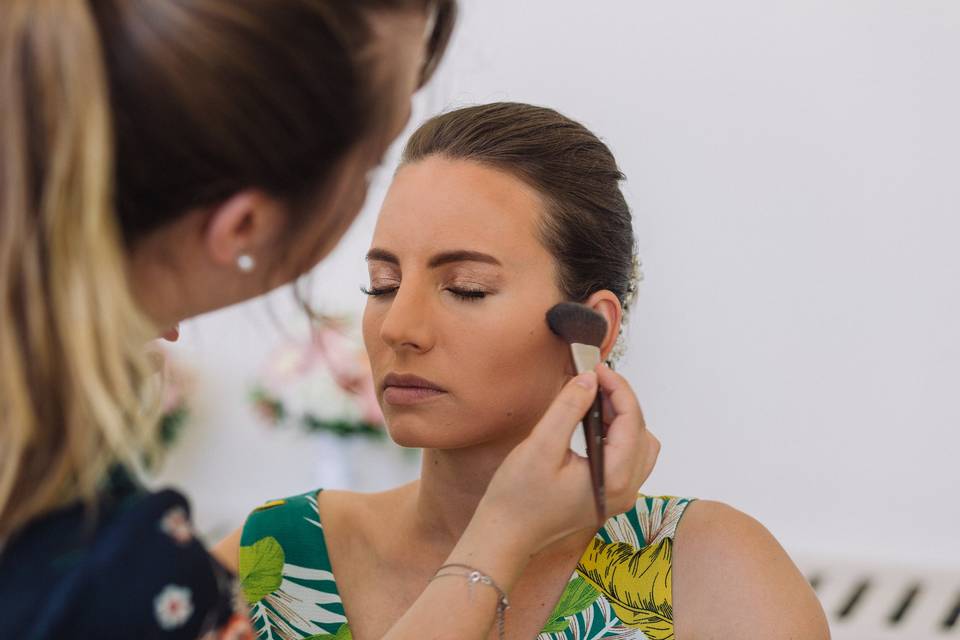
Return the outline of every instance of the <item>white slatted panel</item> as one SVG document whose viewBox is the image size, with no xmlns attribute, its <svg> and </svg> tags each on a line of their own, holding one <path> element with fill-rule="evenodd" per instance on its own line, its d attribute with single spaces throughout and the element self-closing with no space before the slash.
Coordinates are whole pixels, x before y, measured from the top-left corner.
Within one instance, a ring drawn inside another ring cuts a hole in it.
<svg viewBox="0 0 960 640">
<path fill-rule="evenodd" d="M 798 563 L 813 583 L 829 619 L 833 640 L 960 640 L 960 618 L 949 629 L 943 625 L 960 601 L 960 571 L 922 570 L 870 566 L 838 562 L 806 559 Z M 914 585 L 920 589 L 898 622 L 891 620 Z M 869 584 L 846 615 L 843 614 L 857 589 L 865 581 Z"/>
</svg>

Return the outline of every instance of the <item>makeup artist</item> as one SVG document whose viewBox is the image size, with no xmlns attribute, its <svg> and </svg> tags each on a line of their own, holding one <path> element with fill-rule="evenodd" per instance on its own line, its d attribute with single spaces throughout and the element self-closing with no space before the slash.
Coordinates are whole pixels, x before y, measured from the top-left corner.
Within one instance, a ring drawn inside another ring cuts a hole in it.
<svg viewBox="0 0 960 640">
<path fill-rule="evenodd" d="M 137 483 L 138 469 L 155 439 L 156 407 L 145 344 L 158 335 L 174 338 L 178 321 L 263 294 L 300 276 L 329 253 L 355 217 L 365 197 L 368 174 L 409 118 L 411 94 L 429 78 L 448 41 L 455 11 L 454 0 L 4 0 L 0 5 L 0 613 L 4 638 L 240 638 L 250 636 L 245 618 L 233 611 L 231 578 L 192 536 L 187 501 L 173 491 L 147 492 Z M 587 461 L 570 455 L 566 442 L 596 393 L 597 375 L 589 372 L 565 386 L 529 436 L 504 460 L 447 563 L 470 567 L 466 576 L 434 581 L 383 638 L 486 638 L 526 561 L 546 544 L 595 524 Z M 607 503 L 611 513 L 627 510 L 655 461 L 659 445 L 646 429 L 632 392 L 611 426 L 607 448 Z"/>
</svg>

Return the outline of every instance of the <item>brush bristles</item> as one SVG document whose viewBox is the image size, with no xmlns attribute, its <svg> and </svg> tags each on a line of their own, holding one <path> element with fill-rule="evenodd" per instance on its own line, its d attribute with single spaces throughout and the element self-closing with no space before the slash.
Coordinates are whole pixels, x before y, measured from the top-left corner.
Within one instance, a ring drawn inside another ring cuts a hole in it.
<svg viewBox="0 0 960 640">
<path fill-rule="evenodd" d="M 580 343 L 599 347 L 602 343 L 607 331 L 607 323 L 604 316 L 581 304 L 567 302 L 563 302 L 552 307 L 546 314 L 547 324 L 553 332 L 568 343 Z"/>
</svg>

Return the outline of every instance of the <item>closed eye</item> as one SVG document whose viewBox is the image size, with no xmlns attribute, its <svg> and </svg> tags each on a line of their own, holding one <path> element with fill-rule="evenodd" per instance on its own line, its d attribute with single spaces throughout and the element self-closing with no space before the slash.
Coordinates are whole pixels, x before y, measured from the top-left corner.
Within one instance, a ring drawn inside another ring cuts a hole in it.
<svg viewBox="0 0 960 640">
<path fill-rule="evenodd" d="M 399 287 L 388 287 L 378 288 L 374 287 L 368 288 L 361 286 L 361 292 L 368 296 L 375 297 L 383 296 L 395 293 Z"/>
<path fill-rule="evenodd" d="M 459 299 L 466 301 L 477 301 L 486 297 L 489 293 L 483 290 L 452 288 L 445 289 Z M 391 287 L 374 287 L 368 288 L 361 286 L 360 288 L 362 293 L 371 297 L 380 297 L 394 294 L 398 290 L 399 286 Z"/>
<path fill-rule="evenodd" d="M 467 301 L 477 301 L 486 297 L 487 292 L 482 290 L 447 288 L 447 290 L 458 298 Z"/>
</svg>

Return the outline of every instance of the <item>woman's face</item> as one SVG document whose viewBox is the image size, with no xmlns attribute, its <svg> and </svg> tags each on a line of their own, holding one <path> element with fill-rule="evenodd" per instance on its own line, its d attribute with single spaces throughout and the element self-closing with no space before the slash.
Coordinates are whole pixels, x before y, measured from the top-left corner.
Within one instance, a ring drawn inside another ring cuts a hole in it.
<svg viewBox="0 0 960 640">
<path fill-rule="evenodd" d="M 511 175 L 477 163 L 433 157 L 401 167 L 385 199 L 368 256 L 370 296 L 364 314 L 363 329 L 379 399 L 392 437 L 403 446 L 449 449 L 524 438 L 572 372 L 568 347 L 549 331 L 544 313 L 563 298 L 556 284 L 556 262 L 537 239 L 537 224 L 545 208 L 538 192 Z M 403 378 L 414 375 L 427 383 Z"/>
</svg>

